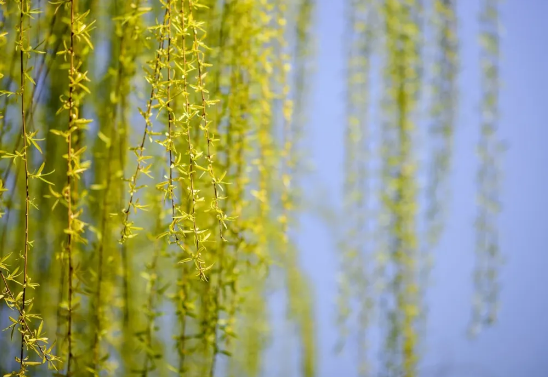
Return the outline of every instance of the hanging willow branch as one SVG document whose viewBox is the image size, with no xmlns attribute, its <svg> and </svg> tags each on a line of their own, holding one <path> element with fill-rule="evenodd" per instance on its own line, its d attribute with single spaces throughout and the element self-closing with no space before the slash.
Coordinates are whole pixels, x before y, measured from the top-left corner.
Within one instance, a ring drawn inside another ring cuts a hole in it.
<svg viewBox="0 0 548 377">
<path fill-rule="evenodd" d="M 481 39 L 482 94 L 481 122 L 478 149 L 480 164 L 477 174 L 478 186 L 477 198 L 479 209 L 476 221 L 476 268 L 474 274 L 475 292 L 474 309 L 470 331 L 473 336 L 484 326 L 492 324 L 496 319 L 498 308 L 499 284 L 498 272 L 501 261 L 499 250 L 498 230 L 497 222 L 500 209 L 500 185 L 501 173 L 500 162 L 503 146 L 498 137 L 499 103 L 499 64 L 500 47 L 499 35 L 500 31 L 498 7 L 500 3 L 496 0 L 484 0 L 482 4 L 482 11 L 480 19 L 482 31 Z"/>
<path fill-rule="evenodd" d="M 341 338 L 338 345 L 339 351 L 345 345 L 350 334 L 357 330 L 357 368 L 360 376 L 367 375 L 370 368 L 368 360 L 367 334 L 372 312 L 372 286 L 369 275 L 372 259 L 369 253 L 372 245 L 370 227 L 372 215 L 370 200 L 372 192 L 370 167 L 371 161 L 371 135 L 370 112 L 371 84 L 370 79 L 374 40 L 373 35 L 373 20 L 379 17 L 374 1 L 350 1 L 347 6 L 348 29 L 347 34 L 347 66 L 346 79 L 347 83 L 345 145 L 345 176 L 344 187 L 345 197 L 344 206 L 346 229 L 341 245 L 339 288 L 339 307 L 338 320 Z"/>
<path fill-rule="evenodd" d="M 25 91 L 26 77 L 28 77 L 28 73 L 25 66 L 25 55 L 29 48 L 24 45 L 29 42 L 25 40 L 25 32 L 26 26 L 24 22 L 24 18 L 29 15 L 30 7 L 28 2 L 23 0 L 20 4 L 19 42 L 18 47 L 20 51 L 20 72 L 21 120 L 21 136 L 24 140 L 22 158 L 24 162 L 25 176 L 25 228 L 24 249 L 23 262 L 24 266 L 23 271 L 23 287 L 21 305 L 21 311 L 24 315 L 26 300 L 26 291 L 28 275 L 27 273 L 28 265 L 29 233 L 29 206 L 30 202 L 29 189 L 29 168 L 28 139 L 25 115 Z M 24 334 L 22 334 L 20 356 L 21 372 L 24 372 Z"/>
<path fill-rule="evenodd" d="M 417 356 L 417 344 L 416 321 L 419 312 L 417 270 L 417 240 L 415 224 L 417 212 L 416 163 L 413 156 L 414 130 L 414 114 L 419 86 L 417 67 L 419 60 L 418 42 L 419 38 L 419 29 L 415 19 L 418 5 L 412 0 L 403 3 L 393 0 L 386 0 L 384 7 L 386 24 L 387 62 L 386 66 L 387 96 L 390 116 L 387 120 L 384 132 L 385 137 L 383 141 L 386 187 L 383 197 L 384 210 L 389 217 L 389 258 L 393 267 L 390 269 L 388 295 L 392 297 L 393 304 L 388 309 L 388 330 L 386 342 L 387 362 L 385 366 L 387 372 L 410 377 L 416 375 Z"/>
<path fill-rule="evenodd" d="M 151 119 L 153 102 L 155 101 L 161 72 L 161 59 L 164 54 L 164 29 L 167 22 L 168 13 L 166 9 L 163 22 L 162 23 L 148 29 L 152 31 L 156 31 L 156 37 L 159 44 L 153 61 L 149 63 L 149 67 L 153 69 L 151 73 L 145 69 L 145 79 L 151 86 L 151 91 L 146 106 L 145 112 L 139 108 L 139 112 L 145 121 L 145 127 L 139 145 L 130 149 L 134 152 L 137 158 L 137 165 L 134 173 L 128 181 L 129 191 L 129 200 L 127 203 L 127 208 L 123 209 L 124 216 L 123 221 L 123 227 L 121 234 L 120 242 L 123 243 L 127 240 L 136 236 L 135 231 L 141 229 L 134 226 L 134 222 L 129 221 L 131 209 L 133 208 L 135 212 L 145 209 L 145 205 L 139 203 L 138 199 L 134 200 L 136 193 L 145 186 L 137 186 L 137 181 L 141 173 L 151 178 L 150 171 L 151 166 L 145 162 L 153 157 L 145 154 L 144 153 L 147 136 L 152 140 L 153 135 Z"/>
<path fill-rule="evenodd" d="M 456 15 L 456 3 L 451 0 L 435 0 L 432 5 L 432 9 L 423 11 L 430 12 L 428 26 L 432 28 L 433 38 L 431 49 L 431 60 L 425 82 L 431 83 L 427 89 L 429 96 L 428 142 L 433 146 L 429 152 L 427 171 L 427 183 L 425 189 L 425 231 L 419 267 L 419 295 L 422 302 L 419 317 L 420 322 L 418 331 L 419 343 L 425 338 L 429 308 L 426 302 L 426 297 L 428 290 L 431 285 L 430 276 L 439 244 L 440 237 L 443 233 L 447 219 L 449 203 L 447 199 L 451 197 L 450 182 L 451 171 L 453 164 L 453 140 L 456 126 L 458 107 L 458 85 L 457 81 L 459 65 L 458 52 L 458 35 Z"/>
<path fill-rule="evenodd" d="M 457 87 L 458 57 L 457 29 L 454 0 L 437 0 L 434 4 L 434 14 L 433 21 L 436 33 L 435 38 L 435 57 L 433 69 L 434 77 L 432 91 L 432 104 L 431 108 L 432 124 L 430 130 L 434 148 L 430 170 L 430 181 L 427 189 L 428 207 L 426 211 L 428 226 L 428 247 L 432 248 L 436 246 L 443 231 L 447 212 L 444 203 L 449 195 L 449 176 L 452 163 L 452 147 L 457 108 Z"/>
<path fill-rule="evenodd" d="M 85 83 L 90 82 L 86 72 L 80 72 L 79 69 L 82 64 L 77 55 L 77 46 L 83 48 L 82 40 L 89 49 L 93 48 L 90 35 L 94 22 L 86 23 L 86 18 L 89 14 L 89 10 L 81 14 L 77 12 L 77 0 L 71 0 L 63 4 L 69 7 L 70 17 L 68 21 L 70 26 L 70 37 L 68 45 L 64 42 L 65 50 L 57 52 L 69 61 L 68 73 L 69 85 L 67 97 L 61 97 L 62 106 L 57 113 L 67 110 L 68 114 L 68 123 L 66 131 L 52 130 L 54 134 L 65 138 L 67 145 L 66 159 L 67 163 L 67 178 L 65 186 L 60 194 L 51 188 L 52 195 L 57 199 L 53 207 L 62 199 L 67 207 L 67 226 L 64 231 L 67 236 L 65 244 L 65 256 L 68 266 L 68 302 L 66 310 L 68 354 L 67 359 L 67 373 L 71 373 L 71 365 L 74 357 L 73 342 L 73 327 L 74 311 L 77 305 L 75 294 L 77 290 L 75 282 L 76 243 L 86 244 L 88 240 L 82 236 L 86 223 L 78 218 L 82 217 L 83 209 L 77 210 L 78 204 L 76 200 L 78 196 L 77 183 L 81 176 L 89 168 L 89 162 L 82 162 L 81 158 L 86 149 L 85 147 L 75 150 L 75 137 L 84 125 L 91 123 L 91 120 L 80 117 L 80 108 L 84 95 L 90 92 Z M 54 3 L 61 6 L 64 2 Z"/>
</svg>

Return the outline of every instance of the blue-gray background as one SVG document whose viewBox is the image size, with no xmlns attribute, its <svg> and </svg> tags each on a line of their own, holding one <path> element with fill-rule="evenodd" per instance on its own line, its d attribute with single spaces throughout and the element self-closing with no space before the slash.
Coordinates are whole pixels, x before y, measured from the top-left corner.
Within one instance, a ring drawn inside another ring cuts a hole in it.
<svg viewBox="0 0 548 377">
<path fill-rule="evenodd" d="M 547 24 L 548 0 L 501 1 L 501 20 L 503 27 L 501 73 L 502 86 L 500 136 L 509 146 L 504 158 L 503 209 L 500 218 L 501 250 L 506 260 L 501 272 L 502 289 L 500 315 L 495 326 L 482 332 L 477 339 L 471 340 L 465 335 L 470 317 L 473 290 L 472 277 L 474 261 L 475 178 L 477 163 L 475 148 L 479 126 L 480 84 L 478 34 L 479 0 L 459 0 L 458 8 L 461 66 L 459 82 L 462 95 L 455 139 L 455 161 L 451 179 L 452 196 L 449 203 L 449 216 L 446 230 L 436 253 L 436 263 L 432 275 L 433 283 L 427 296 L 430 309 L 425 350 L 420 367 L 420 376 L 473 377 L 537 377 L 548 376 L 548 258 L 544 252 L 548 241 L 548 195 L 546 172 L 548 131 L 546 125 L 548 106 L 546 91 L 548 87 L 548 29 Z M 344 0 L 318 0 L 314 33 L 317 45 L 315 71 L 310 102 L 307 144 L 311 160 L 318 168 L 311 175 L 308 183 L 319 182 L 325 201 L 340 207 L 342 190 L 344 103 L 344 56 L 343 35 L 346 27 Z M 319 217 L 312 214 L 303 216 L 298 239 L 303 251 L 302 263 L 314 282 L 317 319 L 319 377 L 353 376 L 355 368 L 353 349 L 338 357 L 333 351 L 337 338 L 335 322 L 337 286 L 336 281 L 336 239 Z"/>
</svg>

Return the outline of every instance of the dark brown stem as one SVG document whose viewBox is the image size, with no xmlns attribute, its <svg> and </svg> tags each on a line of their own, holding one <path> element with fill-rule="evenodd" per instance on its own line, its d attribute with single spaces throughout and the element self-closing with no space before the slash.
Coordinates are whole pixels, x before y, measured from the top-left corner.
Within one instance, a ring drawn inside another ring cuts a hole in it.
<svg viewBox="0 0 548 377">
<path fill-rule="evenodd" d="M 28 162 L 27 137 L 25 111 L 25 99 L 24 95 L 25 87 L 25 60 L 23 48 L 24 31 L 25 1 L 21 2 L 19 32 L 20 65 L 21 105 L 21 118 L 22 122 L 21 135 L 24 141 L 23 151 L 23 155 L 25 171 L 25 224 L 24 269 L 22 302 L 21 309 L 21 315 L 24 315 L 26 295 L 28 257 L 29 237 L 29 204 L 30 200 L 29 189 L 29 177 Z M 24 334 L 22 334 L 20 354 L 21 371 L 24 367 Z"/>
<path fill-rule="evenodd" d="M 67 142 L 68 146 L 67 167 L 67 190 L 66 194 L 67 200 L 68 231 L 67 238 L 67 254 L 69 270 L 68 271 L 68 319 L 67 323 L 68 329 L 67 331 L 68 343 L 67 376 L 70 376 L 70 372 L 72 359 L 72 309 L 73 287 L 73 275 L 72 234 L 71 236 L 73 219 L 72 204 L 72 192 L 71 188 L 72 184 L 72 126 L 75 115 L 73 111 L 74 107 L 73 95 L 74 89 L 71 81 L 69 84 L 69 117 Z M 74 22 L 75 18 L 74 16 L 75 0 L 70 0 L 70 65 L 69 78 L 74 77 Z"/>
</svg>

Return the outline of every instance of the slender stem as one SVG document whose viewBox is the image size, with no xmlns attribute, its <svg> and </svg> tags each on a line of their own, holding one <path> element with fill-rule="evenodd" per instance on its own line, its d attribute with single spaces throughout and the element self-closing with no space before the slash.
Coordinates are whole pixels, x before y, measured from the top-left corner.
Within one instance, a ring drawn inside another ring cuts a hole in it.
<svg viewBox="0 0 548 377">
<path fill-rule="evenodd" d="M 75 14 L 74 10 L 75 6 L 75 0 L 70 0 L 70 63 L 69 76 L 70 80 L 69 85 L 69 96 L 68 100 L 69 106 L 69 117 L 67 142 L 68 146 L 67 169 L 67 188 L 66 192 L 67 202 L 68 227 L 67 242 L 67 255 L 69 268 L 68 273 L 68 331 L 67 329 L 68 345 L 67 375 L 70 375 L 71 364 L 73 355 L 72 352 L 72 310 L 73 288 L 73 275 L 72 234 L 71 236 L 73 219 L 72 204 L 72 131 L 73 117 L 75 119 L 73 94 L 74 90 L 72 83 L 72 79 L 74 75 L 74 28 Z"/>
<path fill-rule="evenodd" d="M 26 1 L 22 1 L 20 10 L 19 39 L 20 61 L 21 109 L 21 119 L 22 121 L 21 136 L 24 140 L 23 152 L 23 156 L 25 171 L 25 227 L 24 266 L 23 289 L 21 311 L 23 316 L 25 309 L 26 292 L 27 278 L 28 257 L 29 239 L 29 204 L 30 200 L 29 191 L 29 181 L 27 137 L 25 114 L 25 98 L 24 94 L 25 88 L 25 52 L 23 51 L 24 35 L 24 21 Z M 22 334 L 20 354 L 21 371 L 24 367 L 24 334 Z"/>
<path fill-rule="evenodd" d="M 173 185 L 173 166 L 174 168 L 173 153 L 172 149 L 174 145 L 172 132 L 173 118 L 173 113 L 171 107 L 171 87 L 172 83 L 171 70 L 171 42 L 172 38 L 171 29 L 171 0 L 168 0 L 167 11 L 168 15 L 167 20 L 168 45 L 167 50 L 167 106 L 168 114 L 168 142 L 166 145 L 169 151 L 169 171 L 168 192 L 171 202 L 172 218 L 172 222 L 175 221 L 175 203 Z M 175 232 L 175 236 L 178 242 L 178 237 Z"/>
</svg>

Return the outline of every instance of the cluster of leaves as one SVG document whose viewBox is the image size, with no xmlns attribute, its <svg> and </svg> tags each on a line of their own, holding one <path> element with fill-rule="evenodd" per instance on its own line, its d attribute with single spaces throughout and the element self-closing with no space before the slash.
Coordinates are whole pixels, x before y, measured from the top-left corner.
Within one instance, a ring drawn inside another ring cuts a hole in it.
<svg viewBox="0 0 548 377">
<path fill-rule="evenodd" d="M 0 296 L 0 300 L 4 301 L 8 309 L 15 312 L 15 317 L 9 316 L 11 324 L 2 330 L 9 330 L 12 338 L 16 330 L 21 334 L 21 348 L 22 356 L 15 358 L 16 362 L 20 363 L 20 369 L 9 374 L 15 376 L 25 376 L 29 366 L 35 366 L 47 363 L 48 367 L 57 370 L 58 363 L 60 359 L 52 353 L 55 344 L 49 344 L 49 340 L 43 331 L 43 322 L 38 314 L 30 313 L 32 300 L 25 301 L 23 289 L 16 294 L 9 286 L 15 284 L 25 288 L 25 284 L 22 284 L 19 280 L 21 273 L 18 267 L 11 271 L 8 267 L 7 262 L 11 255 L 11 253 L 0 260 L 0 277 L 4 286 Z M 31 360 L 29 355 L 23 354 L 23 347 L 28 351 L 32 351 L 37 360 L 35 361 Z M 32 324 L 32 320 L 41 321 L 37 329 L 33 329 Z M 27 286 L 34 289 L 38 284 L 27 282 Z M 25 310 L 25 303 L 29 304 Z"/>
</svg>

